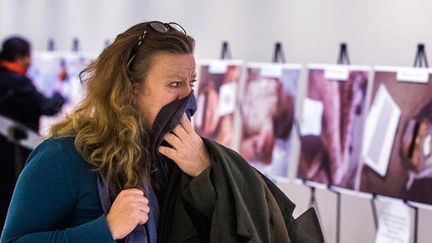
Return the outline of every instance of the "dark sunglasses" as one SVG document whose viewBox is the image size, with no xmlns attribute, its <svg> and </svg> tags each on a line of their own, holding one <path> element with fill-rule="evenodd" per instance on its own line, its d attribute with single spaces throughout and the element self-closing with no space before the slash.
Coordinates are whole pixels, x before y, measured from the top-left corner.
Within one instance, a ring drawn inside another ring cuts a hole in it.
<svg viewBox="0 0 432 243">
<path fill-rule="evenodd" d="M 172 29 L 176 30 L 186 35 L 186 32 L 184 28 L 180 25 L 178 23 L 172 22 L 165 23 L 157 21 L 153 21 L 147 24 L 145 29 L 141 36 L 138 38 L 138 42 L 133 51 L 132 50 L 132 55 L 127 64 L 128 69 L 129 67 L 135 58 L 138 50 L 146 36 L 147 33 L 149 29 L 151 29 L 158 32 L 159 33 L 163 34 L 168 32 Z"/>
</svg>

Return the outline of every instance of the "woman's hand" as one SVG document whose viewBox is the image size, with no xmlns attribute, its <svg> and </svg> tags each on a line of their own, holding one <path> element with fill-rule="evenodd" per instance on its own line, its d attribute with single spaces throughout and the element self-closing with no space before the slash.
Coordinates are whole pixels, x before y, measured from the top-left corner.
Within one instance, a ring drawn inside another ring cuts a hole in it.
<svg viewBox="0 0 432 243">
<path fill-rule="evenodd" d="M 146 223 L 148 219 L 148 214 L 150 210 L 148 203 L 148 199 L 144 195 L 143 191 L 136 189 L 128 189 L 120 192 L 114 201 L 109 212 L 107 216 L 107 223 L 112 235 L 115 240 L 122 239 L 135 229 L 137 225 L 141 225 Z"/>
<path fill-rule="evenodd" d="M 159 152 L 174 161 L 184 173 L 194 177 L 198 175 L 206 169 L 210 164 L 210 159 L 204 144 L 200 136 L 194 132 L 191 122 L 188 119 L 186 115 L 183 115 L 180 124 L 175 127 L 172 133 L 167 133 L 164 139 L 174 148 L 170 148 L 165 146 L 160 146 Z"/>
</svg>

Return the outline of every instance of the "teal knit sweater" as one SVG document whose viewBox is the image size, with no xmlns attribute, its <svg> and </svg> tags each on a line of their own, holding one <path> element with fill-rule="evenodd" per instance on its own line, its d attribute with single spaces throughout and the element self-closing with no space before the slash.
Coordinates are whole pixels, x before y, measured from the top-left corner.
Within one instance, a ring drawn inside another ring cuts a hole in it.
<svg viewBox="0 0 432 243">
<path fill-rule="evenodd" d="M 76 151 L 73 138 L 50 138 L 37 147 L 30 156 L 24 169 L 19 178 L 14 192 L 0 242 L 82 242 L 115 242 L 107 225 L 106 218 L 102 209 L 97 190 L 96 173 L 88 162 Z"/>
</svg>

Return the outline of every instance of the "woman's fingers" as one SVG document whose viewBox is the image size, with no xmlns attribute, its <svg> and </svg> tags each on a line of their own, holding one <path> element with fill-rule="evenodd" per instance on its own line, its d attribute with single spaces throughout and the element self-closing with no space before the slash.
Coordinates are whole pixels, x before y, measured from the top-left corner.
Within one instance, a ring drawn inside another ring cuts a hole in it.
<svg viewBox="0 0 432 243">
<path fill-rule="evenodd" d="M 175 148 L 173 149 L 176 149 L 180 147 L 182 143 L 182 140 L 178 137 L 175 135 L 171 133 L 167 133 L 164 138 L 166 142 L 167 142 L 173 147 Z"/>
<path fill-rule="evenodd" d="M 167 157 L 177 163 L 176 158 L 176 150 L 173 149 L 165 146 L 160 146 L 159 148 L 159 152 Z"/>
<path fill-rule="evenodd" d="M 192 133 L 194 131 L 193 128 L 193 127 L 186 114 L 183 114 L 183 116 L 180 122 L 181 125 L 187 133 Z"/>
<path fill-rule="evenodd" d="M 179 138 L 181 139 L 179 140 L 183 140 L 182 141 L 187 139 L 188 133 L 186 131 L 183 127 L 183 126 L 179 124 L 180 125 L 178 125 L 173 129 L 173 133 Z"/>
</svg>

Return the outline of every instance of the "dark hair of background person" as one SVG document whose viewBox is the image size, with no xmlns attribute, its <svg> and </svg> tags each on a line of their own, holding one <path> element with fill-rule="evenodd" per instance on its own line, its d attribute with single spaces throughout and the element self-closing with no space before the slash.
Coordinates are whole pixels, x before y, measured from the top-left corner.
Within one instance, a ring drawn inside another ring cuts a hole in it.
<svg viewBox="0 0 432 243">
<path fill-rule="evenodd" d="M 22 38 L 17 36 L 16 36 L 9 38 L 3 42 L 3 43 L 0 54 L 0 60 L 9 61 L 14 61 L 18 58 L 28 56 L 30 56 L 31 48 L 31 46 L 29 42 Z"/>
</svg>

